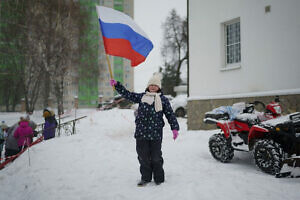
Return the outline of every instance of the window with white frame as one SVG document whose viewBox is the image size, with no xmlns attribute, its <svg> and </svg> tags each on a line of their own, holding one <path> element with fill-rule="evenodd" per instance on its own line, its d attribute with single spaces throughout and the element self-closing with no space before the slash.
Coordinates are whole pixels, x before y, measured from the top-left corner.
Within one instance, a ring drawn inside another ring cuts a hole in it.
<svg viewBox="0 0 300 200">
<path fill-rule="evenodd" d="M 241 51 L 240 32 L 240 23 L 239 19 L 232 21 L 224 24 L 225 42 L 225 57 L 226 65 L 229 65 L 242 62 L 241 61 Z"/>
</svg>

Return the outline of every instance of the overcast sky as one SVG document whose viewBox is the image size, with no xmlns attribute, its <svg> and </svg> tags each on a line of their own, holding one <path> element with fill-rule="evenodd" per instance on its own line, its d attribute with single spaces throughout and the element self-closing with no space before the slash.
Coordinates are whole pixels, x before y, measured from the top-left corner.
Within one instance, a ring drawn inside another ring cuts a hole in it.
<svg viewBox="0 0 300 200">
<path fill-rule="evenodd" d="M 153 43 L 154 47 L 148 56 L 145 62 L 135 67 L 134 74 L 134 87 L 136 92 L 140 92 L 144 91 L 147 83 L 149 79 L 153 73 L 158 71 L 158 67 L 162 65 L 162 60 L 160 51 L 161 45 L 163 39 L 163 35 L 162 24 L 172 9 L 174 8 L 181 17 L 186 16 L 187 11 L 187 0 L 134 0 L 134 21 L 141 27 L 151 40 Z"/>
</svg>

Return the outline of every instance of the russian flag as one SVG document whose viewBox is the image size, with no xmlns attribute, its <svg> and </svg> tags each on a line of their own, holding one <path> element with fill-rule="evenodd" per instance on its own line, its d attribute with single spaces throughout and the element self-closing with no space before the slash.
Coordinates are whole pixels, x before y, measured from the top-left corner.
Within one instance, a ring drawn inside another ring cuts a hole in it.
<svg viewBox="0 0 300 200">
<path fill-rule="evenodd" d="M 96 6 L 99 21 L 104 43 L 104 47 L 107 54 L 115 56 L 123 57 L 131 60 L 131 66 L 136 66 L 143 62 L 153 48 L 153 44 L 141 28 L 127 15 L 123 13 L 110 8 L 105 7 L 101 6 Z"/>
</svg>

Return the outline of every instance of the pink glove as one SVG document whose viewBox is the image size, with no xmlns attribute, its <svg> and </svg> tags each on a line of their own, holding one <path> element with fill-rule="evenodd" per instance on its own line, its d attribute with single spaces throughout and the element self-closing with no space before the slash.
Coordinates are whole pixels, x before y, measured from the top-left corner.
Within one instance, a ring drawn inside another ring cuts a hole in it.
<svg viewBox="0 0 300 200">
<path fill-rule="evenodd" d="M 115 86 L 117 83 L 118 82 L 113 79 L 110 80 L 110 85 L 113 86 Z"/>
<path fill-rule="evenodd" d="M 173 134 L 173 139 L 176 140 L 176 138 L 177 138 L 179 133 L 178 132 L 177 130 L 172 130 Z"/>
</svg>

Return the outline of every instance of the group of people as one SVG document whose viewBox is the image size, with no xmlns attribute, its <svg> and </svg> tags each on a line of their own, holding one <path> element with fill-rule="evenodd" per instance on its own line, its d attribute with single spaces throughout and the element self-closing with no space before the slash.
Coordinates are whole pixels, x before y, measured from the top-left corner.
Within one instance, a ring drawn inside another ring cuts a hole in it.
<svg viewBox="0 0 300 200">
<path fill-rule="evenodd" d="M 33 141 L 33 137 L 38 136 L 36 131 L 37 125 L 34 121 L 30 120 L 30 116 L 28 115 L 26 116 L 22 116 L 18 122 L 13 125 L 8 127 L 3 120 L 1 124 L 0 135 L 0 160 L 2 153 L 3 147 L 5 147 L 5 158 L 12 156 L 17 154 L 25 148 L 29 147 Z M 55 130 L 57 126 L 57 121 L 56 121 L 54 112 L 44 108 L 43 115 L 45 121 L 43 131 L 44 141 L 55 137 Z"/>
</svg>

